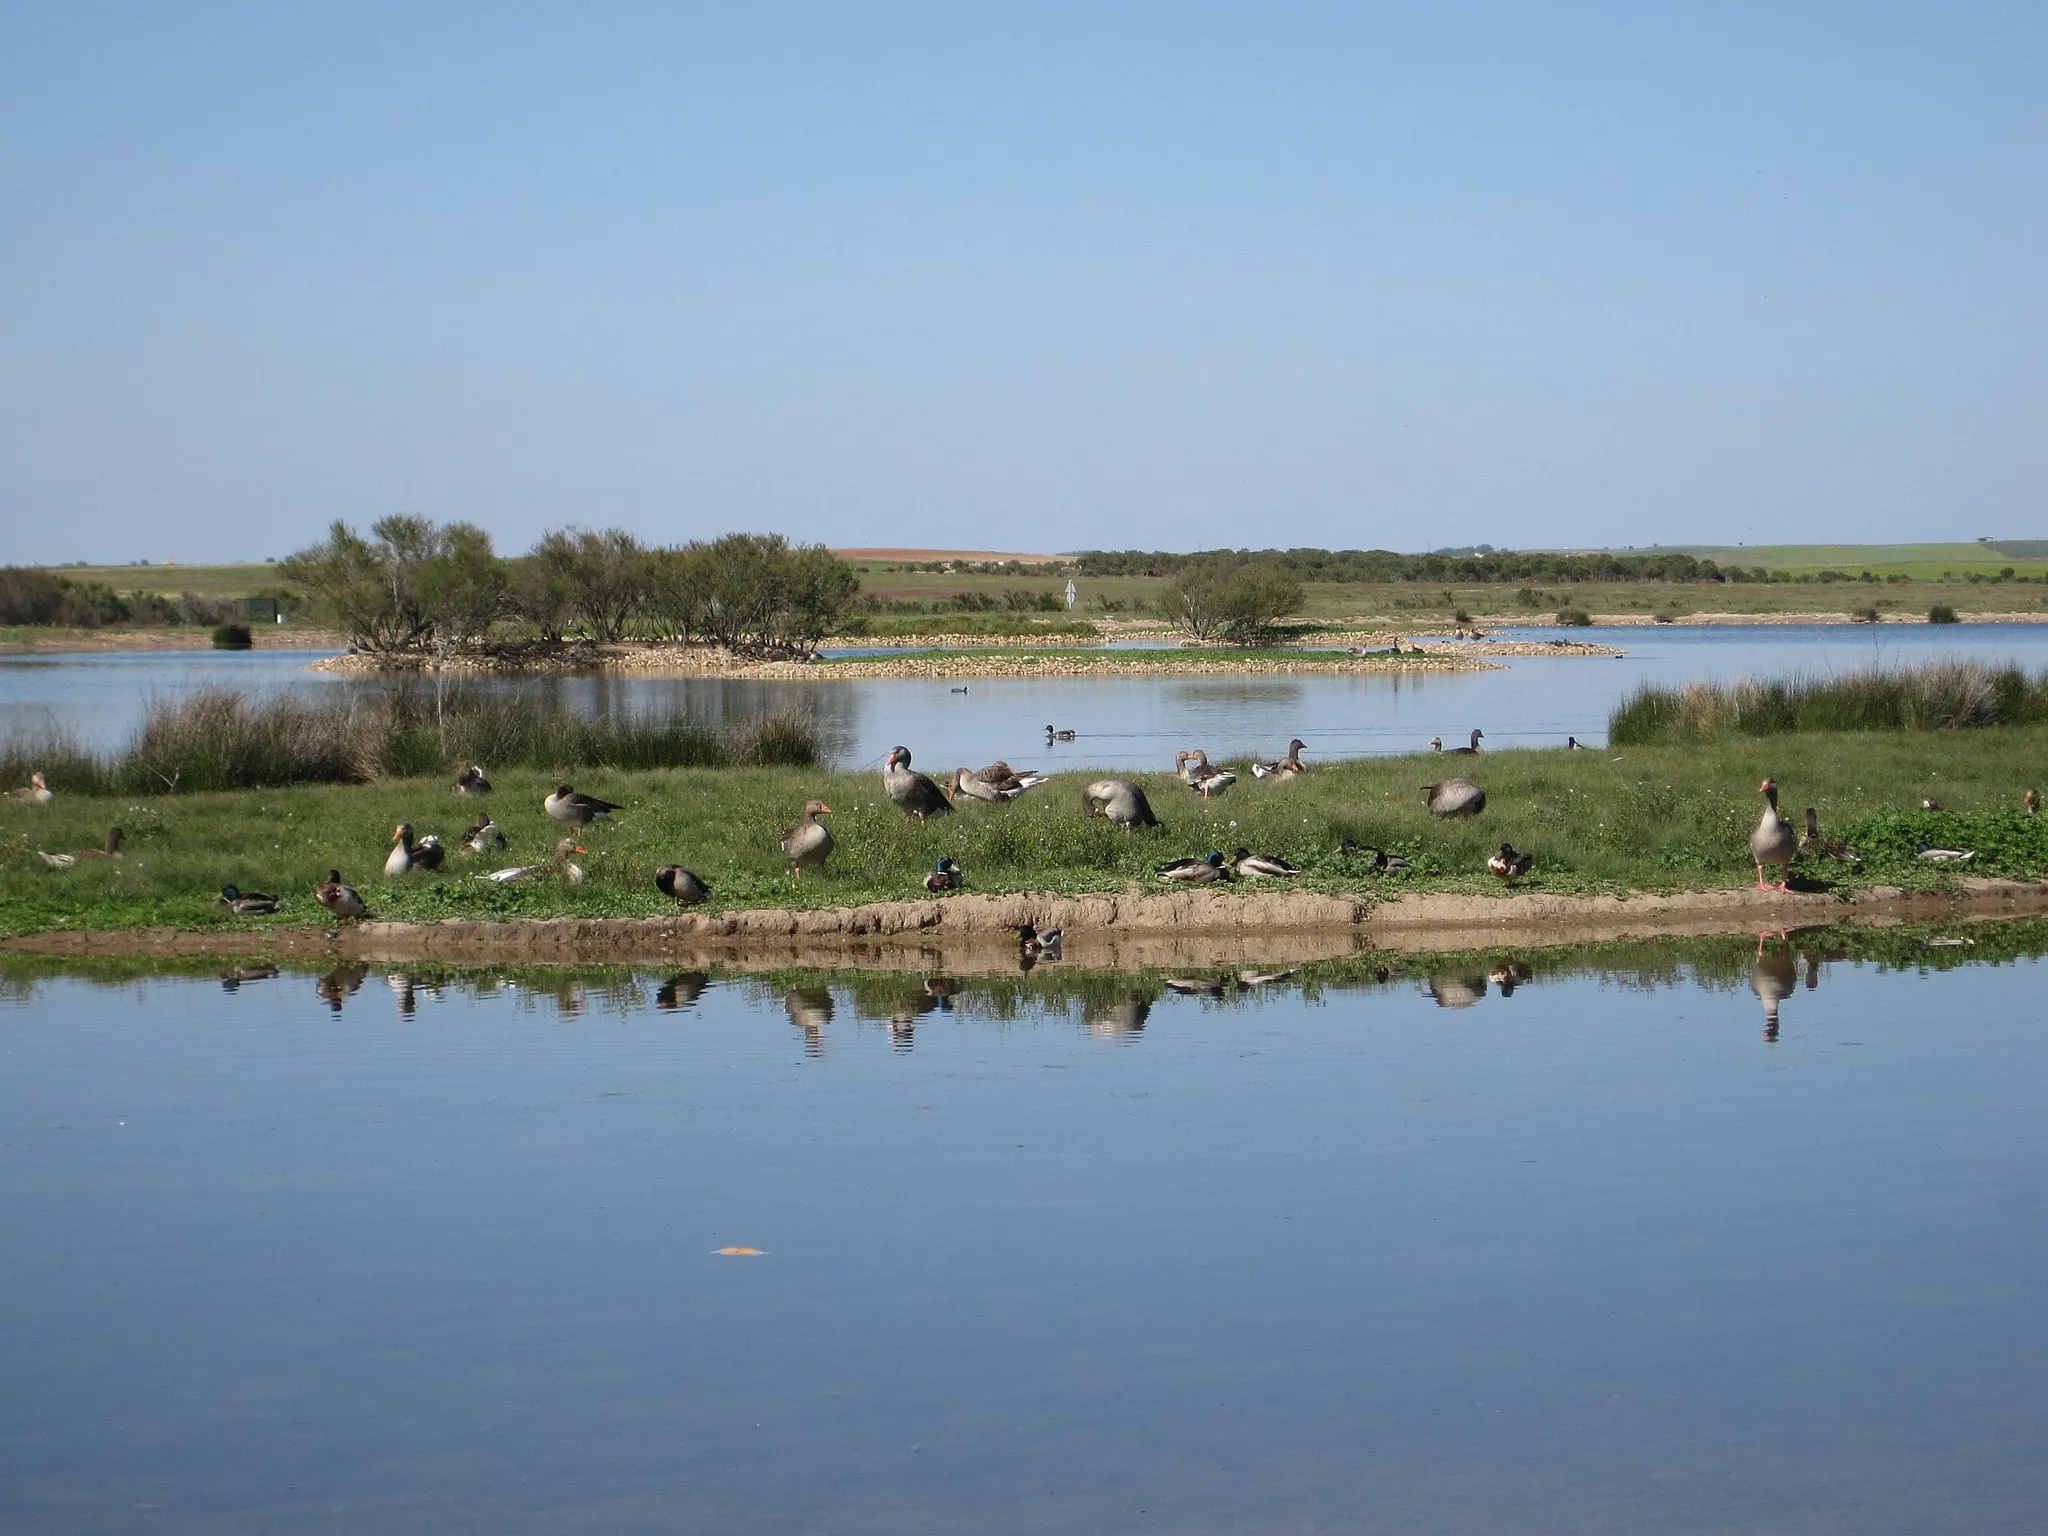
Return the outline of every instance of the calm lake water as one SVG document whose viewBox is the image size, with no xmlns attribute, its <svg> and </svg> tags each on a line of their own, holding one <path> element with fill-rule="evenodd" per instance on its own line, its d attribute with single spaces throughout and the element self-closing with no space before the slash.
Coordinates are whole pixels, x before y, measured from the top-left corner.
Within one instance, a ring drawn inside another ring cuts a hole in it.
<svg viewBox="0 0 2048 1536">
<path fill-rule="evenodd" d="M 0 1528 L 25 1531 L 1412 1532 L 2036 1531 L 2048 1526 L 2048 1309 L 2048 1061 L 2039 937 L 2015 944 L 1924 948 L 1887 967 L 1803 940 L 1694 946 L 1599 970 L 1494 961 L 1179 996 L 1149 976 L 719 980 L 691 973 L 170 976 L 112 984 L 0 971 Z"/>
<path fill-rule="evenodd" d="M 1624 659 L 1513 659 L 1500 671 L 1446 675 L 971 680 L 961 695 L 943 681 L 898 679 L 822 683 L 607 677 L 521 679 L 492 685 L 547 697 L 580 712 L 684 708 L 718 720 L 795 707 L 815 714 L 842 765 L 873 766 L 896 743 L 910 744 L 921 766 L 940 769 L 1002 757 L 1017 765 L 1170 769 L 1178 747 L 1202 745 L 1214 756 L 1281 753 L 1292 735 L 1305 739 L 1311 759 L 1417 751 L 1434 735 L 1456 745 L 1477 725 L 1494 748 L 1561 744 L 1566 735 L 1602 744 L 1610 708 L 1645 681 L 1675 682 L 1801 671 L 1822 674 L 1943 657 L 1974 657 L 2048 669 L 2048 624 L 1952 626 L 1612 627 L 1583 633 L 1626 649 Z M 149 698 L 220 682 L 252 690 L 363 687 L 307 671 L 308 653 L 193 653 L 0 657 L 0 737 L 65 728 L 100 746 L 117 744 L 132 730 Z M 1079 731 L 1081 740 L 1047 746 L 1045 725 Z M 1553 639 L 1558 630 L 1498 631 L 1500 638 Z"/>
</svg>

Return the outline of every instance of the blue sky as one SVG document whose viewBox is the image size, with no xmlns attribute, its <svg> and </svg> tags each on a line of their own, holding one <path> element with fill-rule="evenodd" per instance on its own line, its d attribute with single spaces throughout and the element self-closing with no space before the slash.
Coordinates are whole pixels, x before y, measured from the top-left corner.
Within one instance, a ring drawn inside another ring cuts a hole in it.
<svg viewBox="0 0 2048 1536">
<path fill-rule="evenodd" d="M 747 527 L 836 543 L 989 548 L 1544 545 L 2048 535 L 2048 239 L 2048 10 L 2036 5 L 1197 6 L 314 7 L 0 5 L 0 561 L 283 556 L 334 519 L 407 511 L 480 522 L 510 551 L 555 525 L 617 523 L 663 541 Z"/>
</svg>

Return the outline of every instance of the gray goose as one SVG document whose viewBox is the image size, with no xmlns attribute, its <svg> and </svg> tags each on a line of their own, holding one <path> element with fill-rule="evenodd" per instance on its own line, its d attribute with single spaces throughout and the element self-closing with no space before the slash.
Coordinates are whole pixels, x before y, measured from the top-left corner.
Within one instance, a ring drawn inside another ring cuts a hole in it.
<svg viewBox="0 0 2048 1536">
<path fill-rule="evenodd" d="M 832 813 L 830 806 L 819 800 L 810 800 L 805 806 L 803 816 L 798 824 L 783 834 L 779 844 L 784 855 L 790 861 L 793 878 L 800 878 L 803 867 L 822 866 L 833 850 L 834 840 L 830 830 L 817 822 L 816 817 Z"/>
<path fill-rule="evenodd" d="M 1484 734 L 1479 728 L 1474 728 L 1470 734 L 1470 741 L 1467 746 L 1450 748 L 1445 750 L 1445 755 L 1478 755 L 1481 751 L 1479 744 Z"/>
<path fill-rule="evenodd" d="M 673 899 L 681 906 L 700 904 L 711 896 L 711 889 L 699 876 L 682 865 L 664 865 L 655 873 L 655 886 L 660 893 Z"/>
<path fill-rule="evenodd" d="M 1797 851 L 1798 840 L 1793 828 L 1779 813 L 1777 802 L 1778 788 L 1773 778 L 1765 778 L 1758 787 L 1766 800 L 1766 808 L 1749 840 L 1757 872 L 1757 889 L 1789 893 L 1789 866 Z M 1768 866 L 1778 866 L 1780 878 L 1775 887 L 1766 880 L 1765 871 Z"/>
<path fill-rule="evenodd" d="M 409 822 L 399 824 L 393 833 L 394 847 L 383 868 L 386 877 L 397 878 L 415 871 L 431 872 L 440 869 L 445 859 L 445 849 L 438 836 L 430 835 L 415 842 L 414 827 Z"/>
<path fill-rule="evenodd" d="M 1206 800 L 1235 783 L 1237 776 L 1233 771 L 1210 766 L 1204 749 L 1194 749 L 1176 753 L 1176 772 L 1189 786 Z"/>
<path fill-rule="evenodd" d="M 544 799 L 543 808 L 551 818 L 580 829 L 601 818 L 609 818 L 620 806 L 576 791 L 569 784 L 561 784 L 556 791 Z"/>
<path fill-rule="evenodd" d="M 1816 807 L 1809 806 L 1804 810 L 1805 832 L 1798 845 L 1799 856 L 1848 861 L 1855 861 L 1858 857 L 1842 838 L 1822 836 L 1818 828 Z"/>
<path fill-rule="evenodd" d="M 1475 815 L 1484 810 L 1486 803 L 1485 791 L 1463 778 L 1452 778 L 1422 787 L 1426 805 L 1432 814 L 1440 818 Z"/>
<path fill-rule="evenodd" d="M 952 805 L 932 778 L 910 769 L 911 755 L 907 747 L 893 747 L 887 758 L 882 775 L 885 791 L 892 802 L 922 824 L 932 817 L 951 813 Z"/>
<path fill-rule="evenodd" d="M 1292 739 L 1287 755 L 1273 762 L 1252 764 L 1255 778 L 1289 779 L 1307 773 L 1307 767 L 1300 759 L 1300 753 L 1305 745 L 1300 739 Z"/>
<path fill-rule="evenodd" d="M 54 854 L 37 849 L 38 857 L 49 867 L 60 871 L 72 869 L 80 861 L 110 860 L 121 859 L 126 833 L 122 827 L 111 827 L 102 847 Z"/>
<path fill-rule="evenodd" d="M 1112 822 L 1123 826 L 1127 832 L 1138 827 L 1156 827 L 1160 825 L 1142 789 L 1130 781 L 1111 779 L 1094 782 L 1084 790 L 1083 801 L 1084 814 L 1091 816 L 1102 815 Z"/>
</svg>

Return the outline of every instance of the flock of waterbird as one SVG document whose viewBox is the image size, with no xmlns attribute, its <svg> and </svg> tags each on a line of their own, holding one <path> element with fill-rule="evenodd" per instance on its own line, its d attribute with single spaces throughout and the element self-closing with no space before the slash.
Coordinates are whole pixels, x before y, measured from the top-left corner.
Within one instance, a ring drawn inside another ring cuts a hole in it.
<svg viewBox="0 0 2048 1536">
<path fill-rule="evenodd" d="M 978 770 L 959 767 L 945 785 L 912 768 L 910 749 L 897 745 L 886 755 L 881 776 L 887 798 L 920 825 L 952 812 L 961 799 L 1004 805 L 1050 780 L 1044 773 L 1016 770 L 1001 759 Z M 1804 836 L 1778 810 L 1778 784 L 1768 777 L 1759 786 L 1766 808 L 1749 840 L 1759 890 L 1789 891 L 1790 866 L 1796 857 L 1855 862 L 1859 857 L 1844 839 L 1821 834 L 1815 807 L 1804 808 Z M 1301 870 L 1284 857 L 1239 846 L 1227 857 L 1221 850 L 1178 858 L 1155 867 L 1156 878 L 1180 886 L 1295 877 Z M 1129 832 L 1162 826 L 1140 784 L 1110 777 L 1084 787 L 1083 814 L 1102 817 Z M 831 806 L 814 798 L 778 843 L 795 879 L 824 865 L 837 846 L 832 831 L 817 818 L 832 814 Z M 438 834 L 419 835 L 407 821 L 396 826 L 382 873 L 392 879 L 444 869 L 449 852 Z M 557 839 L 552 862 L 501 867 L 472 877 L 501 885 L 549 876 L 579 886 L 588 876 L 573 856 L 588 852 L 574 834 Z M 578 833 L 624 808 L 562 784 L 541 802 L 548 818 Z M 1424 804 L 1438 818 L 1474 817 L 1486 808 L 1486 792 L 1468 779 L 1454 776 L 1423 786 Z M 1236 772 L 1210 763 L 1205 749 L 1176 752 L 1176 778 L 1207 802 L 1239 781 Z M 658 892 L 685 907 L 707 901 L 713 890 L 698 874 L 677 863 L 658 867 L 652 879 Z M 371 915 L 361 895 L 334 868 L 313 892 L 319 904 L 340 919 L 359 920 Z M 85 861 L 121 858 L 126 832 L 115 825 L 100 848 L 37 855 L 52 869 L 64 872 Z M 1378 876 L 1410 871 L 1410 860 L 1345 838 L 1338 852 Z M 459 837 L 462 852 L 481 856 L 507 847 L 507 838 L 485 809 Z M 238 916 L 265 916 L 281 909 L 279 896 L 223 885 L 218 902 Z M 1254 779 L 1285 782 L 1309 773 L 1298 737 L 1281 757 L 1250 765 Z M 1510 885 L 1532 872 L 1535 859 L 1504 841 L 1485 864 L 1490 874 Z M 1026 958 L 1058 957 L 1062 934 L 1025 925 L 1017 931 Z M 965 889 L 965 873 L 949 855 L 922 878 L 927 892 L 942 893 Z M 488 797 L 494 791 L 481 765 L 470 765 L 456 777 L 453 791 L 463 797 Z M 4 792 L 12 800 L 48 805 L 55 796 L 39 771 L 29 785 Z M 1975 852 L 1920 842 L 1916 856 L 1931 862 L 1966 863 Z M 1434 754 L 1478 757 L 1484 732 L 1475 727 L 1465 746 L 1445 748 L 1439 736 L 1428 742 Z M 1073 741 L 1078 733 L 1046 726 L 1047 743 Z M 2039 814 L 2041 795 L 2030 787 L 2022 799 L 2027 814 Z M 1921 809 L 1939 812 L 1940 802 L 1928 797 Z"/>
</svg>

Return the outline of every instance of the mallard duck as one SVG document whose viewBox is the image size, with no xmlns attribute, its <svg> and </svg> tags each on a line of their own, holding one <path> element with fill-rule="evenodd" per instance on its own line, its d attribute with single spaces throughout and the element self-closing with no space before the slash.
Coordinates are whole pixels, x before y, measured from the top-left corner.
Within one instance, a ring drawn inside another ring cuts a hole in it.
<svg viewBox="0 0 2048 1536">
<path fill-rule="evenodd" d="M 1370 867 L 1375 874 L 1384 874 L 1411 871 L 1412 863 L 1404 857 L 1389 854 L 1379 848 L 1358 844 L 1347 838 L 1340 843 L 1339 854 L 1347 858 L 1362 853 L 1372 854 Z"/>
<path fill-rule="evenodd" d="M 1805 832 L 1798 845 L 1799 856 L 1849 861 L 1855 861 L 1857 857 L 1846 841 L 1840 838 L 1822 836 L 1818 827 L 1816 808 L 1809 806 L 1804 810 Z"/>
<path fill-rule="evenodd" d="M 474 823 L 462 834 L 460 845 L 465 852 L 480 854 L 493 849 L 501 849 L 507 846 L 507 841 L 502 831 L 488 813 L 479 813 Z"/>
<path fill-rule="evenodd" d="M 1922 799 L 1921 808 L 1924 812 L 1938 812 L 1943 809 L 1940 800 L 1930 797 Z"/>
<path fill-rule="evenodd" d="M 681 906 L 700 904 L 711 896 L 711 888 L 697 875 L 682 865 L 664 865 L 656 871 L 654 883 L 660 893 L 674 900 Z"/>
<path fill-rule="evenodd" d="M 1110 779 L 1093 783 L 1084 790 L 1083 801 L 1084 814 L 1091 816 L 1100 815 L 1124 827 L 1127 832 L 1138 827 L 1156 827 L 1160 825 L 1141 787 L 1129 781 Z"/>
<path fill-rule="evenodd" d="M 1779 813 L 1777 801 L 1778 787 L 1773 779 L 1765 778 L 1758 788 L 1767 801 L 1766 808 L 1749 841 L 1757 871 L 1757 889 L 1789 892 L 1789 866 L 1797 850 L 1797 838 L 1791 825 Z M 1768 866 L 1778 866 L 1781 879 L 1774 888 L 1766 879 L 1765 871 Z"/>
<path fill-rule="evenodd" d="M 338 870 L 330 870 L 326 879 L 317 886 L 314 894 L 319 904 L 342 919 L 361 920 L 369 915 L 365 904 L 357 891 L 342 881 Z"/>
<path fill-rule="evenodd" d="M 1442 818 L 1476 815 L 1484 810 L 1486 803 L 1485 791 L 1464 778 L 1452 778 L 1422 787 L 1426 806 L 1433 815 Z"/>
<path fill-rule="evenodd" d="M 1917 845 L 1917 858 L 1933 862 L 1961 862 L 1973 859 L 1976 855 L 1974 851 L 1966 851 L 1949 848 L 1931 846 L 1922 840 Z"/>
<path fill-rule="evenodd" d="M 1480 729 L 1474 728 L 1470 734 L 1470 741 L 1468 745 L 1460 747 L 1445 749 L 1445 755 L 1476 755 L 1480 753 L 1480 742 L 1484 734 Z"/>
<path fill-rule="evenodd" d="M 907 814 L 923 824 L 933 817 L 951 813 L 952 806 L 935 782 L 926 775 L 910 769 L 911 754 L 908 748 L 898 745 L 889 752 L 882 774 L 883 784 L 889 799 Z"/>
<path fill-rule="evenodd" d="M 1077 739 L 1077 732 L 1072 729 L 1057 730 L 1050 725 L 1046 725 L 1045 730 L 1048 743 L 1055 742 L 1070 742 Z"/>
<path fill-rule="evenodd" d="M 53 793 L 48 786 L 44 774 L 38 771 L 32 774 L 30 786 L 16 788 L 6 791 L 7 797 L 16 800 L 43 804 L 47 804 L 54 798 Z"/>
<path fill-rule="evenodd" d="M 395 845 L 384 866 L 386 877 L 397 878 L 415 871 L 430 872 L 440 869 L 445 859 L 445 849 L 438 837 L 431 834 L 416 841 L 412 824 L 402 822 L 395 830 L 393 836 Z"/>
<path fill-rule="evenodd" d="M 274 895 L 257 892 L 244 892 L 231 883 L 222 886 L 216 904 L 226 907 L 236 916 L 270 915 L 281 909 L 279 899 Z"/>
<path fill-rule="evenodd" d="M 125 830 L 116 826 L 110 828 L 102 847 L 52 854 L 37 849 L 38 856 L 50 867 L 60 871 L 72 869 L 79 861 L 120 859 L 126 835 Z"/>
<path fill-rule="evenodd" d="M 551 873 L 557 874 L 572 884 L 584 883 L 586 876 L 584 869 L 571 862 L 570 855 L 587 851 L 571 837 L 563 837 L 556 843 L 553 863 L 510 867 L 478 874 L 476 878 L 500 884 L 508 884 Z"/>
<path fill-rule="evenodd" d="M 1056 928 L 1040 930 L 1027 923 L 1018 926 L 1017 930 L 1020 952 L 1029 957 L 1059 958 L 1063 942 L 1063 930 Z"/>
<path fill-rule="evenodd" d="M 1235 873 L 1241 876 L 1280 878 L 1292 877 L 1300 873 L 1299 869 L 1280 857 L 1268 854 L 1252 853 L 1247 847 L 1239 846 L 1235 851 L 1233 866 Z"/>
<path fill-rule="evenodd" d="M 924 885 L 927 890 L 934 893 L 962 889 L 964 885 L 964 874 L 951 857 L 940 857 L 933 870 L 924 877 Z"/>
<path fill-rule="evenodd" d="M 609 818 L 620 806 L 576 791 L 569 784 L 563 784 L 543 800 L 543 808 L 551 818 L 560 822 L 582 828 L 601 818 Z"/>
<path fill-rule="evenodd" d="M 1533 856 L 1516 851 L 1508 842 L 1503 842 L 1496 853 L 1488 860 L 1487 867 L 1490 873 L 1507 883 L 1512 883 L 1530 872 L 1533 868 Z"/>
<path fill-rule="evenodd" d="M 1208 799 L 1236 782 L 1237 776 L 1234 772 L 1209 765 L 1204 748 L 1176 753 L 1176 772 L 1191 789 Z"/>
<path fill-rule="evenodd" d="M 1266 778 L 1287 779 L 1305 774 L 1308 770 L 1299 755 L 1305 744 L 1299 739 L 1290 740 L 1288 755 L 1272 762 L 1252 764 L 1255 778 Z"/>
<path fill-rule="evenodd" d="M 834 840 L 831 831 L 816 821 L 816 816 L 831 814 L 831 808 L 822 801 L 812 799 L 805 806 L 802 818 L 797 825 L 784 833 L 780 840 L 781 851 L 791 864 L 793 878 L 800 878 L 803 867 L 822 866 L 833 850 Z"/>
<path fill-rule="evenodd" d="M 454 782 L 455 793 L 467 795 L 483 795 L 492 793 L 492 787 L 485 776 L 482 765 L 476 764 L 463 770 Z"/>
<path fill-rule="evenodd" d="M 1156 869 L 1157 876 L 1163 880 L 1185 883 L 1210 883 L 1230 880 L 1234 877 L 1221 852 L 1213 852 L 1202 858 L 1189 857 L 1175 860 Z"/>
</svg>

